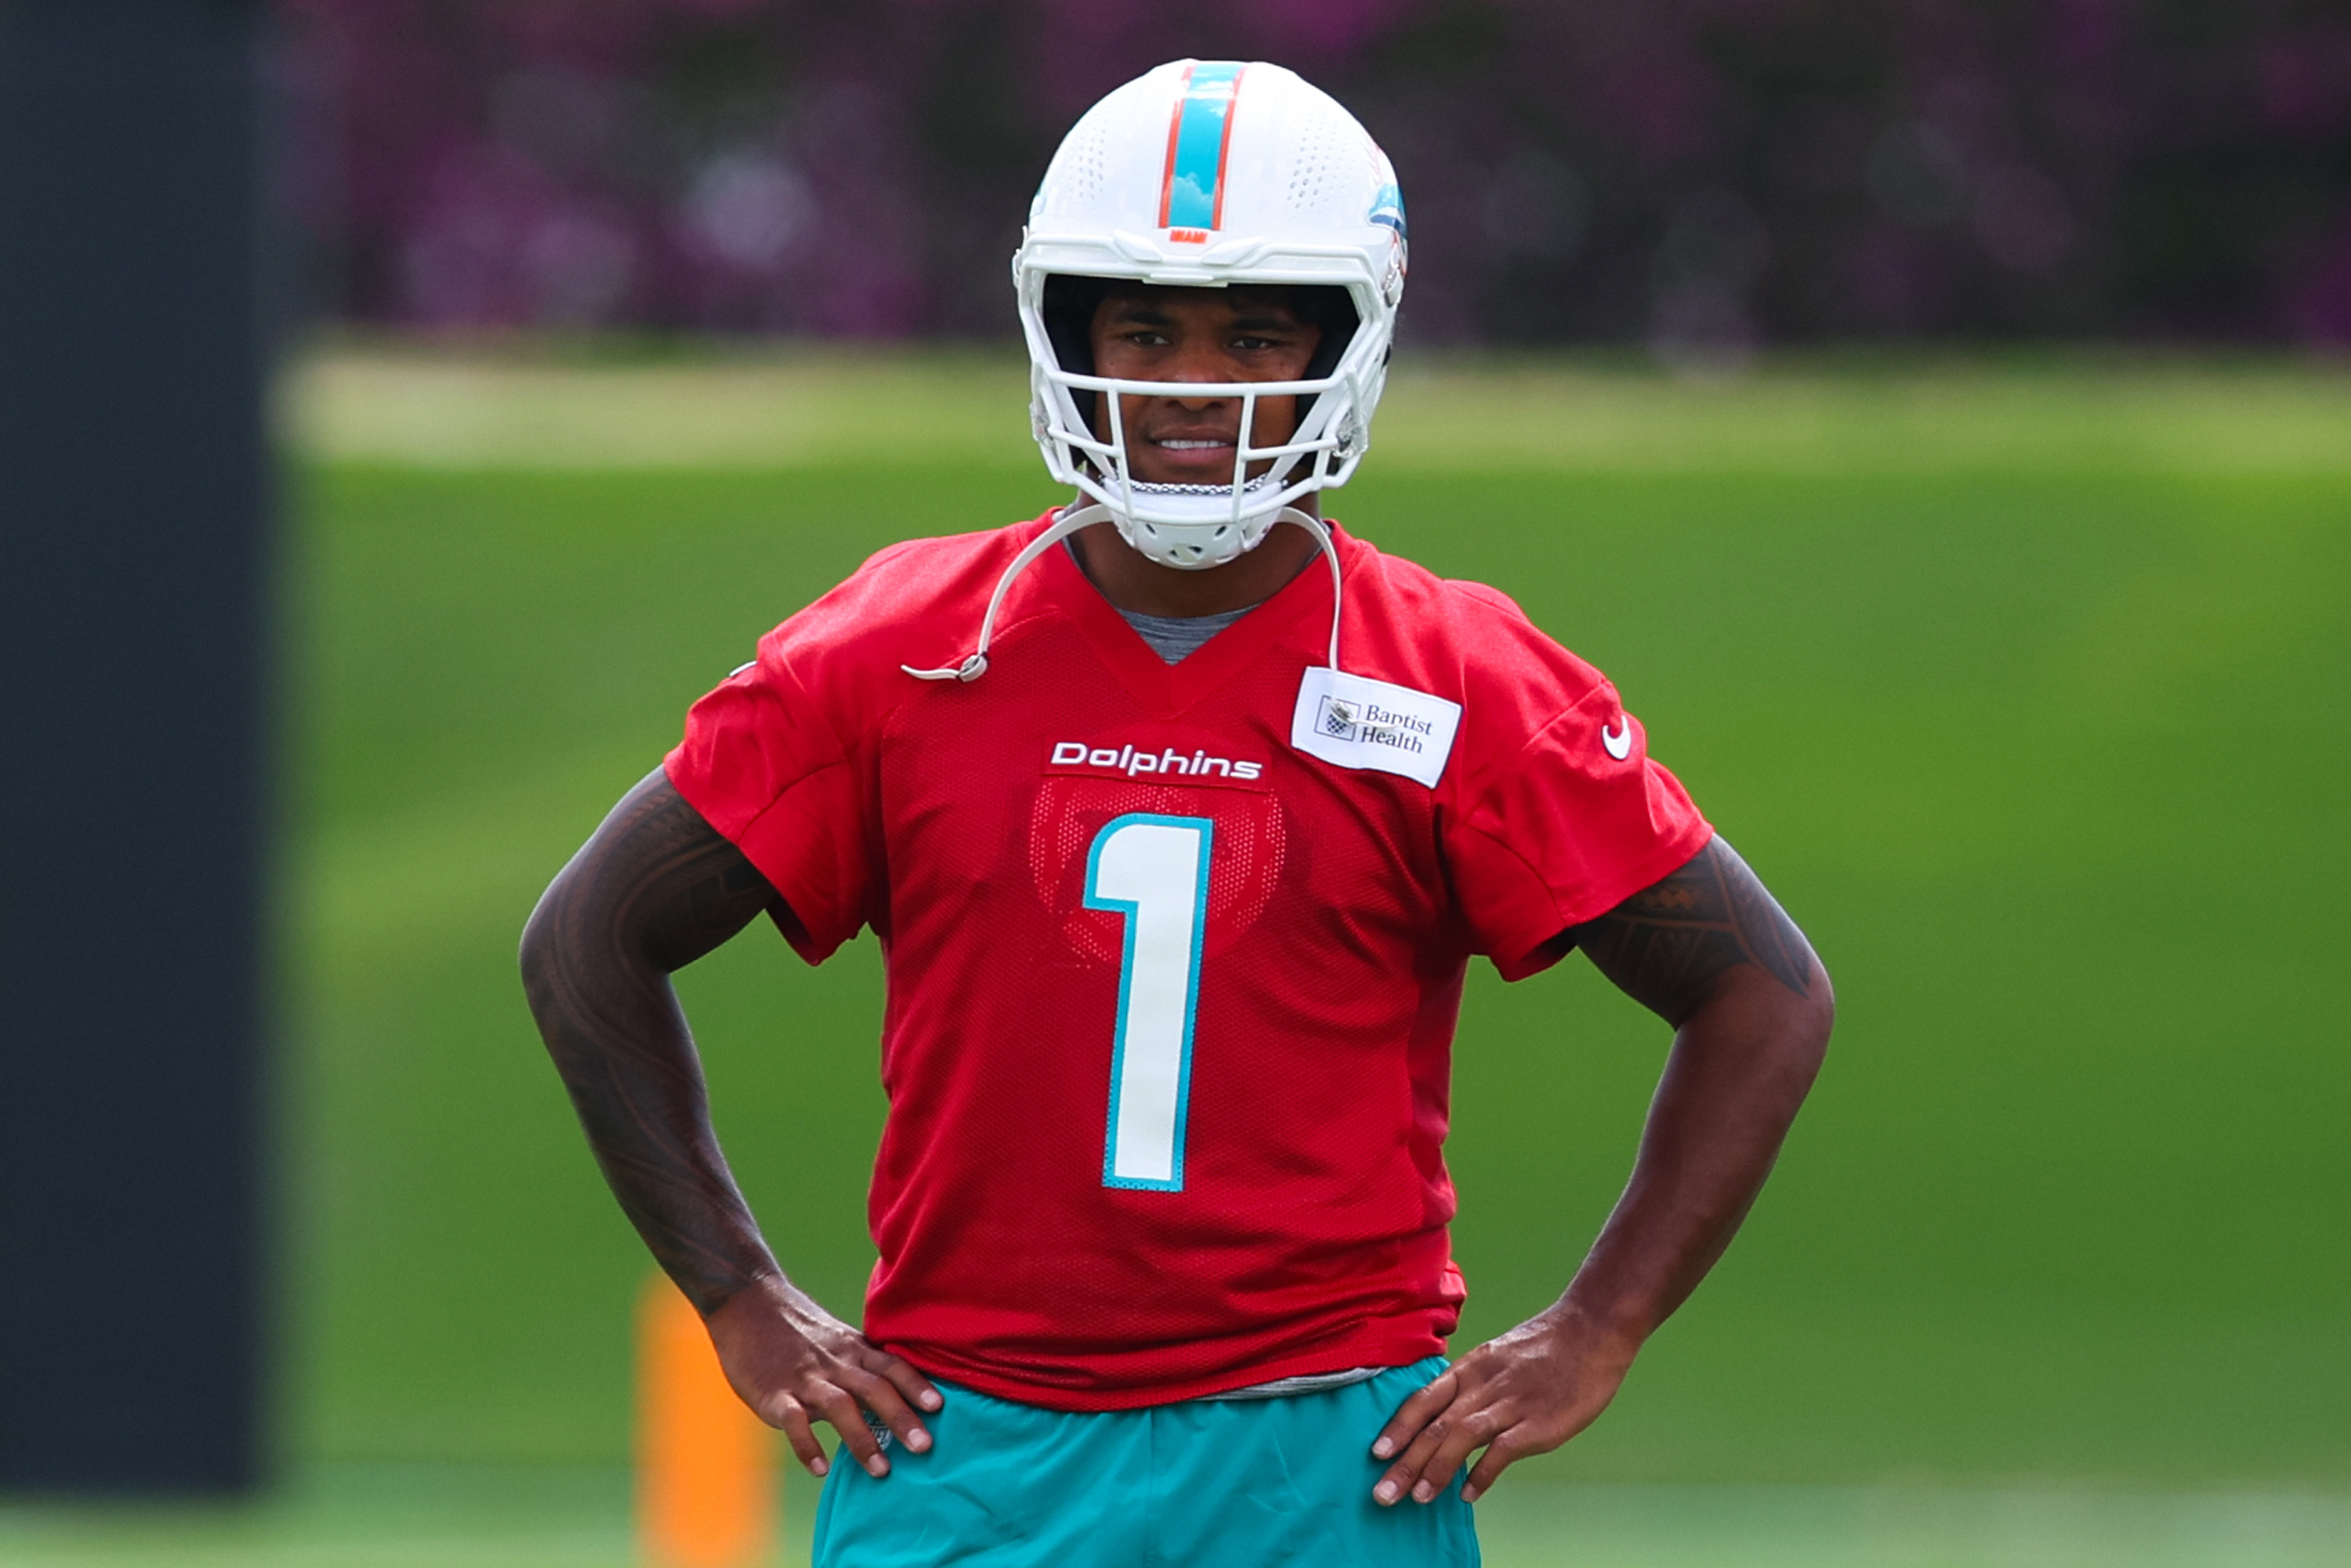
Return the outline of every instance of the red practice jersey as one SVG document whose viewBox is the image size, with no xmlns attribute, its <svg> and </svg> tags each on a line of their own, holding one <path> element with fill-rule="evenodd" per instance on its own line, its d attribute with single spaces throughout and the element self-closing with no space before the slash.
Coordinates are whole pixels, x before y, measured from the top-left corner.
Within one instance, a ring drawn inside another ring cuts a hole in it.
<svg viewBox="0 0 2351 1568">
<path fill-rule="evenodd" d="M 983 676 L 969 684 L 908 675 L 965 656 L 1000 573 L 1050 517 L 991 532 L 895 545 L 761 641 L 758 657 L 696 705 L 666 770 L 676 789 L 765 874 L 791 908 L 791 943 L 812 963 L 871 925 L 887 963 L 882 1071 L 890 1106 L 869 1202 L 878 1254 L 863 1319 L 868 1336 L 927 1372 L 1010 1399 L 1073 1411 L 1143 1406 L 1296 1375 L 1409 1362 L 1442 1350 L 1466 1293 L 1447 1242 L 1456 1197 L 1443 1160 L 1452 1040 L 1468 959 L 1482 953 L 1512 979 L 1556 961 L 1565 927 L 1594 918 L 1687 862 L 1711 831 L 1604 681 L 1488 587 L 1445 580 L 1332 528 L 1344 574 L 1343 677 L 1326 669 L 1332 585 L 1320 562 L 1177 665 L 1165 664 L 1057 547 L 1011 587 Z"/>
</svg>

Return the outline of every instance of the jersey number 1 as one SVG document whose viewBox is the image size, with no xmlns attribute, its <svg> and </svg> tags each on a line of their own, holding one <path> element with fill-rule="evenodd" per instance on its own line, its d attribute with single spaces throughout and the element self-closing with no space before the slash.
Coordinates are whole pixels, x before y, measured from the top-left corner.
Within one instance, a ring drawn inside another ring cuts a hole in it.
<svg viewBox="0 0 2351 1568">
<path fill-rule="evenodd" d="M 1209 819 L 1137 813 L 1114 818 L 1096 834 L 1089 853 L 1085 891 L 1086 906 L 1118 912 L 1123 916 L 1124 938 L 1113 1046 L 1102 1179 L 1105 1186 L 1181 1191 L 1192 1048 L 1214 827 Z"/>
</svg>

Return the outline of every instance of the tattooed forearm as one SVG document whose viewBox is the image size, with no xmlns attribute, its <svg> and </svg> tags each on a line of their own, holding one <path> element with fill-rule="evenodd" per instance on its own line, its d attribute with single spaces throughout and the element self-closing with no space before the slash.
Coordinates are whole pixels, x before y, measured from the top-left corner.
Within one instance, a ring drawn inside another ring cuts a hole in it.
<svg viewBox="0 0 2351 1568">
<path fill-rule="evenodd" d="M 1679 870 L 1593 921 L 1571 928 L 1567 936 L 1620 988 L 1677 1026 L 1705 1000 L 1718 975 L 1742 964 L 1757 965 L 1798 996 L 1809 994 L 1815 960 L 1803 936 L 1729 845 L 1718 837 Z"/>
<path fill-rule="evenodd" d="M 777 1267 L 728 1169 L 711 1127 L 700 1061 L 668 976 L 723 943 L 764 911 L 789 919 L 773 889 L 737 848 L 714 831 L 656 771 L 625 798 L 545 894 L 525 933 L 521 962 L 529 1005 L 608 1184 L 658 1260 L 695 1304 L 706 1312 Z"/>
<path fill-rule="evenodd" d="M 1760 1190 L 1823 1060 L 1835 1013 L 1832 985 L 1806 940 L 1729 845 L 1718 837 L 1681 869 L 1570 935 L 1614 982 L 1675 1025 L 1675 1041 L 1652 1105 L 1631 1182 L 1560 1306 L 1562 1311 L 1644 1337 L 1685 1300 L 1729 1244 Z"/>
</svg>

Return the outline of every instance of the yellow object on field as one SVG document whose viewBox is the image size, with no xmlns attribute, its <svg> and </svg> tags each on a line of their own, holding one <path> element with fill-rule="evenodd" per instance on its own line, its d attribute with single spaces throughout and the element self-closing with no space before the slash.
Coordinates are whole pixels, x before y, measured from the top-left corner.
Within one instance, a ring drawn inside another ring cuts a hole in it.
<svg viewBox="0 0 2351 1568">
<path fill-rule="evenodd" d="M 666 1278 L 656 1274 L 642 1295 L 638 1312 L 637 1514 L 640 1548 L 651 1568 L 745 1568 L 766 1560 L 773 1547 L 778 1513 L 777 1478 L 771 1431 L 737 1398 L 725 1376 L 699 1314 Z"/>
</svg>

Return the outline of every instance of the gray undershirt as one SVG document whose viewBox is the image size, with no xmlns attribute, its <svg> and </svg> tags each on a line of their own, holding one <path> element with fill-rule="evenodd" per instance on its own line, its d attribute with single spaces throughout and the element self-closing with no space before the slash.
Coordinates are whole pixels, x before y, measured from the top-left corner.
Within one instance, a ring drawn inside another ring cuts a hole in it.
<svg viewBox="0 0 2351 1568">
<path fill-rule="evenodd" d="M 1126 611 L 1113 604 L 1118 612 L 1166 664 L 1174 665 L 1198 650 L 1215 635 L 1234 624 L 1256 606 L 1196 617 L 1156 616 Z M 1061 546 L 1083 575 L 1084 568 L 1070 540 L 1065 538 Z"/>
<path fill-rule="evenodd" d="M 1165 662 L 1173 665 L 1201 648 L 1206 643 L 1249 613 L 1253 607 L 1195 617 L 1155 616 L 1120 609 L 1118 612 Z"/>
</svg>

